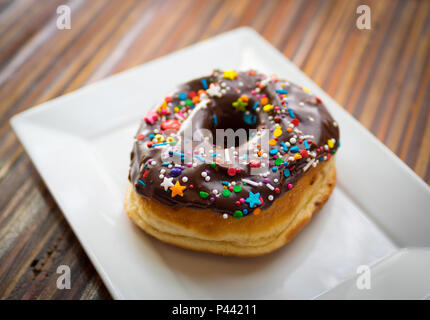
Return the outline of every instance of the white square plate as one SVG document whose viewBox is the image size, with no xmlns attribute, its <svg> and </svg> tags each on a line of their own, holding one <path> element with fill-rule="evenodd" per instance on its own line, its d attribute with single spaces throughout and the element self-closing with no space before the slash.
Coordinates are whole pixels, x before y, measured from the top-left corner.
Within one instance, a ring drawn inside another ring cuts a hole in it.
<svg viewBox="0 0 430 320">
<path fill-rule="evenodd" d="M 19 114 L 12 119 L 12 126 L 106 285 L 114 298 L 253 299 L 314 298 L 356 275 L 357 266 L 364 264 L 373 264 L 403 247 L 430 246 L 430 188 L 393 154 L 279 52 L 250 28 L 241 28 L 184 49 L 81 89 Z M 185 81 L 211 72 L 215 68 L 243 70 L 253 68 L 269 74 L 276 73 L 281 77 L 307 87 L 323 99 L 329 110 L 340 125 L 342 145 L 337 155 L 338 183 L 332 196 L 323 209 L 292 243 L 272 254 L 258 258 L 240 259 L 193 252 L 167 245 L 147 236 L 130 222 L 123 209 L 123 201 L 128 179 L 129 157 L 134 135 L 145 112 L 179 84 Z"/>
</svg>

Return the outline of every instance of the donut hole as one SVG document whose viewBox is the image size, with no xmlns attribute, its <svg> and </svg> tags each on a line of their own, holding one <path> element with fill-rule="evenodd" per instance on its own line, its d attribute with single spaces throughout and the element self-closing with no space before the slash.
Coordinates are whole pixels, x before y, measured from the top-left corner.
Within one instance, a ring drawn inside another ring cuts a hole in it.
<svg viewBox="0 0 430 320">
<path fill-rule="evenodd" d="M 249 111 L 245 113 L 243 112 L 231 113 L 227 113 L 217 114 L 218 125 L 213 125 L 210 129 L 217 145 L 225 148 L 225 147 L 229 148 L 233 146 L 236 148 L 248 142 L 251 130 L 257 129 L 259 122 L 259 118 L 257 114 L 256 114 Z M 217 129 L 223 130 L 224 141 L 218 141 L 217 136 Z M 231 142 L 234 138 L 234 144 Z"/>
</svg>

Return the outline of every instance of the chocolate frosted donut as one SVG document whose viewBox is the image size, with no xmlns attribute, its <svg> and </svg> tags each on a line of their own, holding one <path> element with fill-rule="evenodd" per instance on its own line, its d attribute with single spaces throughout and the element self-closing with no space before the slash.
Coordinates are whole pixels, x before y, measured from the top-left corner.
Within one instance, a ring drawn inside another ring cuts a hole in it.
<svg viewBox="0 0 430 320">
<path fill-rule="evenodd" d="M 311 216 L 329 196 L 335 183 L 335 166 L 330 163 L 339 146 L 339 132 L 337 124 L 327 111 L 321 100 L 306 89 L 273 76 L 268 77 L 254 71 L 243 72 L 214 70 L 211 75 L 190 81 L 180 86 L 177 91 L 163 100 L 158 107 L 146 114 L 138 131 L 131 156 L 131 165 L 129 179 L 131 183 L 126 200 L 126 209 L 131 218 L 146 231 L 164 241 L 192 249 L 232 255 L 256 255 L 268 252 L 288 241 L 292 237 L 294 221 L 310 202 L 312 209 L 306 209 Z M 223 232 L 239 222 L 244 225 L 248 224 L 250 229 L 258 227 L 258 219 L 270 225 L 265 227 L 277 231 L 270 235 L 259 232 L 267 241 L 256 238 L 254 242 L 241 227 Z M 274 213 L 273 205 L 287 201 L 284 213 Z M 319 191 L 323 189 L 325 181 L 330 185 L 323 195 Z M 306 176 L 309 181 L 307 186 L 299 185 Z M 321 183 L 318 191 L 314 185 L 317 180 Z M 279 240 L 283 232 L 285 239 Z M 300 189 L 294 194 L 297 185 Z"/>
</svg>

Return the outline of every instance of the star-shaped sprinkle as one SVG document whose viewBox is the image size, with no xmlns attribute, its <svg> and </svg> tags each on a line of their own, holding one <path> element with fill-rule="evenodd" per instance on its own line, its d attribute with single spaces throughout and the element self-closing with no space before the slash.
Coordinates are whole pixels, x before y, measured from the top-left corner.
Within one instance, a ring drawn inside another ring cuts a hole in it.
<svg viewBox="0 0 430 320">
<path fill-rule="evenodd" d="M 209 96 L 213 97 L 214 96 L 218 97 L 222 97 L 221 88 L 221 87 L 215 84 L 212 84 L 209 89 L 206 90 L 206 91 L 209 95 Z"/>
<path fill-rule="evenodd" d="M 200 108 L 205 109 L 207 108 L 207 104 L 209 104 L 211 102 L 209 98 L 206 96 L 202 96 L 200 102 L 196 104 L 196 108 Z"/>
<path fill-rule="evenodd" d="M 173 177 L 170 178 L 164 177 L 164 179 L 162 183 L 160 185 L 165 189 L 163 190 L 168 191 L 169 188 L 175 185 L 172 183 Z"/>
<path fill-rule="evenodd" d="M 224 78 L 232 80 L 235 79 L 238 75 L 238 73 L 236 71 L 232 70 L 226 70 L 228 71 L 224 71 Z"/>
<path fill-rule="evenodd" d="M 232 106 L 236 109 L 237 113 L 239 111 L 243 112 L 246 111 L 246 107 L 248 104 L 248 103 L 243 101 L 242 99 L 238 98 L 237 101 L 232 103 Z"/>
<path fill-rule="evenodd" d="M 172 198 L 176 196 L 177 195 L 181 195 L 179 196 L 183 197 L 183 190 L 187 189 L 186 188 L 186 186 L 184 186 L 180 185 L 179 181 L 177 181 L 174 186 L 171 186 L 170 189 L 172 192 L 171 196 Z"/>
<path fill-rule="evenodd" d="M 260 193 L 254 193 L 250 192 L 249 195 L 249 197 L 244 201 L 247 202 L 249 204 L 250 208 L 252 208 L 257 205 L 259 205 L 261 204 L 260 197 Z"/>
</svg>

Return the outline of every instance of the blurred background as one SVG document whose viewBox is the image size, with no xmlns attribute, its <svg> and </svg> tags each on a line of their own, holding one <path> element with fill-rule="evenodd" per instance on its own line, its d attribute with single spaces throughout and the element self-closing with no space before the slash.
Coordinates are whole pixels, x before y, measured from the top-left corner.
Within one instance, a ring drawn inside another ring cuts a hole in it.
<svg viewBox="0 0 430 320">
<path fill-rule="evenodd" d="M 251 26 L 293 62 L 386 145 L 426 182 L 430 184 L 430 1 L 424 0 L 225 0 L 68 0 L 0 0 L 0 299 L 110 299 L 109 294 L 91 264 L 23 148 L 10 128 L 9 120 L 14 114 L 98 80 L 229 30 L 242 26 Z M 70 265 L 73 285 L 72 290 L 56 290 L 56 267 L 61 264 Z M 371 10 L 371 30 L 358 28 L 356 22 L 359 16 L 356 8 L 365 3 Z M 64 4 L 70 11 L 70 30 L 64 20 L 60 30 L 58 24 L 58 17 L 64 13 Z"/>
</svg>

